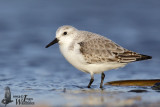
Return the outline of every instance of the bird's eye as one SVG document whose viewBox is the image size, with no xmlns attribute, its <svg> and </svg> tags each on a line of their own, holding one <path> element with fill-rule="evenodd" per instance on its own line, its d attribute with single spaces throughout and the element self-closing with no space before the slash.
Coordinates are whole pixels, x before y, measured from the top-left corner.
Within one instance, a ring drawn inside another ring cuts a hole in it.
<svg viewBox="0 0 160 107">
<path fill-rule="evenodd" d="M 65 35 L 67 35 L 67 32 L 62 33 Z"/>
</svg>

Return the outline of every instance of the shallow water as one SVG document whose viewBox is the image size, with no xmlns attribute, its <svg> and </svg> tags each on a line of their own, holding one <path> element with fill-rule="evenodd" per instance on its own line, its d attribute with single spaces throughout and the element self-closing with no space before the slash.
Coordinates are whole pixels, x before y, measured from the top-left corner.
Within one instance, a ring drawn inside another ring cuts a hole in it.
<svg viewBox="0 0 160 107">
<path fill-rule="evenodd" d="M 158 96 L 159 92 L 153 90 L 149 87 L 126 87 L 104 86 L 103 90 L 99 89 L 100 75 L 95 75 L 95 80 L 91 89 L 86 88 L 90 78 L 90 75 L 79 71 L 67 62 L 60 53 L 57 45 L 51 47 L 45 50 L 45 47 L 54 37 L 57 28 L 62 25 L 72 25 L 81 30 L 86 30 L 104 35 L 124 47 L 133 51 L 153 56 L 153 60 L 132 63 L 121 69 L 105 72 L 106 75 L 105 82 L 118 80 L 135 79 L 159 79 L 160 75 L 160 66 L 159 68 L 160 60 L 159 52 L 160 54 L 160 13 L 160 2 L 157 0 L 152 1 L 148 0 L 137 0 L 131 1 L 125 0 L 117 1 L 111 0 L 95 1 L 97 0 L 80 1 L 70 0 L 70 2 L 65 1 L 61 2 L 57 0 L 53 1 L 49 0 L 31 0 L 23 1 L 17 0 L 11 1 L 7 1 L 0 1 L 0 101 L 4 96 L 4 88 L 8 85 L 11 89 L 12 95 L 23 95 L 25 94 L 34 99 L 35 104 L 45 104 L 48 106 L 64 105 L 68 106 L 85 105 L 93 105 L 124 106 L 125 104 L 130 105 L 135 104 L 152 103 L 160 101 L 160 96 Z M 146 90 L 147 92 L 138 93 L 130 92 L 132 90 Z M 15 99 L 13 98 L 14 102 L 7 106 L 15 106 Z M 130 103 L 128 104 L 128 98 Z M 118 101 L 120 102 L 114 105 Z"/>
</svg>

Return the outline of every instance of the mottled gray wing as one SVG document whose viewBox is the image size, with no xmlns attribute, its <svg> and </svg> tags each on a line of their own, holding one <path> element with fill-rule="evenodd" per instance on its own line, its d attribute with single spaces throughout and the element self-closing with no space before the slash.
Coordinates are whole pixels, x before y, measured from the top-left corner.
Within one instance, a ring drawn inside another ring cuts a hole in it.
<svg viewBox="0 0 160 107">
<path fill-rule="evenodd" d="M 123 47 L 120 46 L 108 39 L 104 37 L 95 37 L 97 38 L 92 38 L 88 40 L 83 41 L 79 43 L 80 45 L 80 51 L 83 55 L 87 63 L 94 64 L 92 63 L 97 63 L 112 62 L 127 63 L 140 60 L 151 59 L 146 56 L 147 55 L 142 55 L 128 50 L 123 48 Z"/>
</svg>

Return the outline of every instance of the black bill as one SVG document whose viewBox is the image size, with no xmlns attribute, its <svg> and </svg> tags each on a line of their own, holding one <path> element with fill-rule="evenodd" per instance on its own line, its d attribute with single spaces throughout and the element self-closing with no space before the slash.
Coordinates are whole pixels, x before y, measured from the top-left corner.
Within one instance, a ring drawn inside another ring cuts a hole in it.
<svg viewBox="0 0 160 107">
<path fill-rule="evenodd" d="M 56 44 L 54 43 L 58 43 L 58 39 L 56 37 L 53 41 L 48 44 L 45 48 L 51 47 L 49 46 Z"/>
</svg>

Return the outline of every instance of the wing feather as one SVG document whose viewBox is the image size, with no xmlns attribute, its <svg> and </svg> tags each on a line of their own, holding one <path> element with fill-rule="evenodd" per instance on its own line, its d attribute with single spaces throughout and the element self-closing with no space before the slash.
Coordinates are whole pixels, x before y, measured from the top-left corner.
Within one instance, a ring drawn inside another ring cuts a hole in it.
<svg viewBox="0 0 160 107">
<path fill-rule="evenodd" d="M 128 50 L 120 46 L 109 39 L 106 38 L 102 36 L 98 36 L 96 37 L 92 37 L 94 38 L 87 39 L 79 43 L 80 47 L 80 51 L 83 55 L 87 63 L 93 64 L 94 63 L 99 63 L 110 62 L 127 63 L 135 61 L 143 60 L 147 59 L 151 59 L 151 57 L 146 55 L 139 54 Z"/>
</svg>

